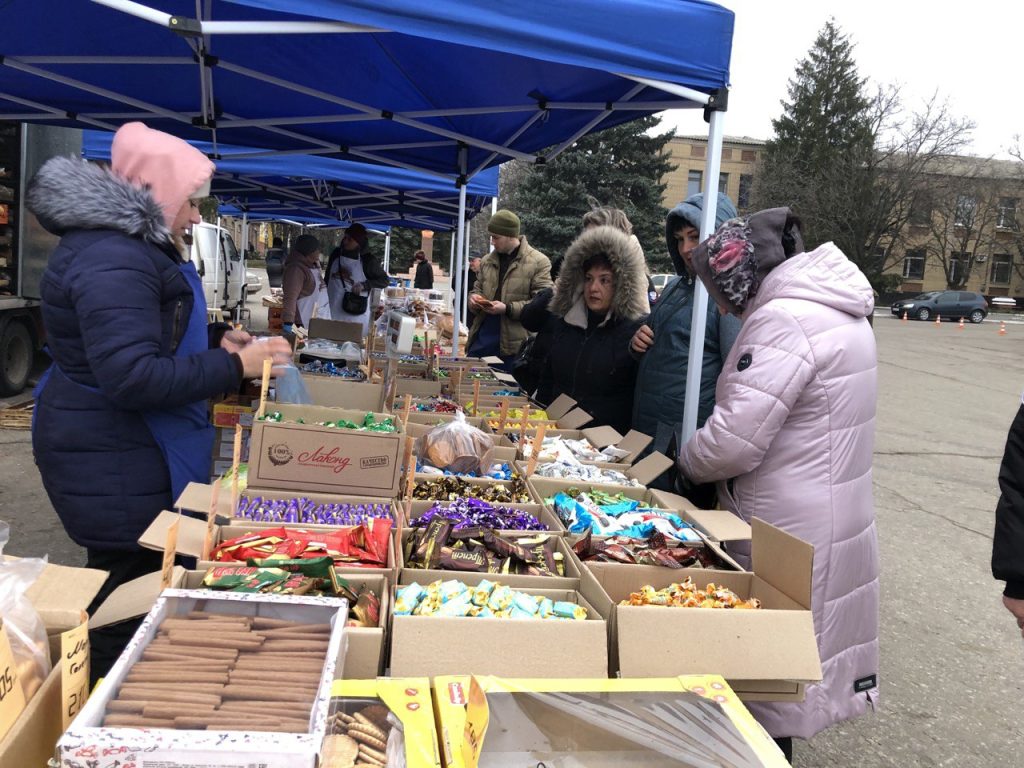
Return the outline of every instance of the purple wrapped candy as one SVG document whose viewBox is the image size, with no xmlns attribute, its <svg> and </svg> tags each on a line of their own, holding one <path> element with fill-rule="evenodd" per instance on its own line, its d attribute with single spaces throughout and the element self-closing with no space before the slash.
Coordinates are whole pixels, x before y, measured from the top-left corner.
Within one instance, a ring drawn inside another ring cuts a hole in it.
<svg viewBox="0 0 1024 768">
<path fill-rule="evenodd" d="M 384 518 L 393 519 L 393 512 L 390 503 L 358 504 L 334 503 L 319 504 L 308 498 L 304 497 L 289 499 L 270 499 L 242 496 L 239 501 L 235 517 L 252 521 L 291 524 L 311 524 L 351 526 L 361 524 L 372 518 Z"/>
<path fill-rule="evenodd" d="M 469 527 L 481 527 L 499 530 L 549 530 L 535 516 L 526 511 L 507 507 L 496 507 L 480 499 L 460 497 L 450 502 L 435 502 L 430 510 L 412 522 L 412 527 L 423 527 L 429 524 L 432 519 L 439 517 L 452 521 L 456 530 Z"/>
</svg>

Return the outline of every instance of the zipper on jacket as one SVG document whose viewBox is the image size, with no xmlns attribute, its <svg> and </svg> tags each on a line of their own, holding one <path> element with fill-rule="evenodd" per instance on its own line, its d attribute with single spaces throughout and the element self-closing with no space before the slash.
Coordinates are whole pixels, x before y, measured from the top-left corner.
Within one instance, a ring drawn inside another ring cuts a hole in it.
<svg viewBox="0 0 1024 768">
<path fill-rule="evenodd" d="M 173 354 L 180 342 L 178 334 L 180 323 L 181 313 L 183 305 L 183 300 L 179 298 L 175 310 L 172 326 L 171 345 L 170 352 Z"/>
</svg>

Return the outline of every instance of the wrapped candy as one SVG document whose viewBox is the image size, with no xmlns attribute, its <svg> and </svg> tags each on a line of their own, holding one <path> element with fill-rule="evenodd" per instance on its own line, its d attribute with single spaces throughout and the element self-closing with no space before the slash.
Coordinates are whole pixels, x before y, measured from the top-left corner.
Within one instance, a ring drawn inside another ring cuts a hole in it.
<svg viewBox="0 0 1024 768">
<path fill-rule="evenodd" d="M 435 569 L 484 573 L 549 576 L 565 576 L 564 557 L 557 550 L 558 537 L 550 534 L 528 538 L 504 537 L 492 530 L 478 527 L 453 529 L 451 521 L 435 514 L 425 528 L 416 528 L 406 542 L 405 559 L 407 568 Z"/>
<path fill-rule="evenodd" d="M 366 373 L 358 368 L 353 368 L 343 365 L 337 365 L 333 362 L 329 361 L 314 360 L 301 366 L 300 370 L 304 372 L 341 378 L 354 381 L 366 381 Z"/>
<path fill-rule="evenodd" d="M 555 461 L 538 465 L 535 474 L 540 477 L 574 480 L 586 483 L 613 484 L 636 487 L 643 487 L 639 481 L 616 470 L 604 469 L 589 464 L 573 463 L 562 461 Z"/>
<path fill-rule="evenodd" d="M 455 530 L 472 527 L 487 528 L 497 530 L 531 530 L 542 531 L 548 528 L 535 517 L 527 511 L 504 507 L 496 507 L 480 499 L 460 497 L 446 503 L 436 503 L 424 514 L 411 522 L 412 527 L 425 527 L 436 517 L 441 517 L 452 522 Z"/>
<path fill-rule="evenodd" d="M 473 484 L 457 476 L 447 476 L 434 480 L 418 480 L 413 489 L 413 499 L 418 500 L 445 501 L 454 501 L 461 498 L 472 498 L 494 503 L 533 503 L 533 498 L 524 480 L 516 474 L 509 483 L 494 483 L 486 485 Z"/>
<path fill-rule="evenodd" d="M 454 617 L 503 618 L 542 620 L 587 620 L 587 609 L 578 604 L 566 601 L 553 603 L 549 598 L 535 596 L 512 589 L 504 585 L 482 582 L 476 587 L 469 587 L 457 581 L 450 587 L 443 587 L 451 582 L 434 582 L 425 588 L 418 584 L 399 587 L 396 592 L 395 615 Z M 437 597 L 443 590 L 451 593 L 449 599 L 443 602 Z"/>
<path fill-rule="evenodd" d="M 368 412 L 360 424 L 344 419 L 340 419 L 335 421 L 315 422 L 315 425 L 329 428 L 348 429 L 359 431 L 367 431 L 385 433 L 392 433 L 398 431 L 393 418 L 387 417 L 380 421 L 376 421 L 376 417 L 372 412 Z M 286 423 L 303 424 L 307 423 L 301 418 L 294 421 L 285 419 L 282 413 L 278 411 L 268 413 L 263 417 L 256 417 L 257 420 L 279 423 Z"/>
<path fill-rule="evenodd" d="M 547 500 L 571 533 L 582 534 L 588 532 L 602 536 L 620 536 L 639 539 L 648 539 L 659 532 L 674 540 L 701 543 L 699 535 L 675 513 L 650 506 L 620 494 L 612 495 L 593 489 L 585 493 L 574 487 Z"/>
<path fill-rule="evenodd" d="M 713 608 L 738 609 L 761 609 L 761 602 L 756 598 L 742 599 L 733 591 L 723 586 L 710 583 L 701 591 L 688 576 L 683 582 L 671 584 L 663 589 L 657 591 L 650 585 L 643 586 L 639 592 L 631 593 L 630 598 L 622 601 L 620 605 Z"/>
<path fill-rule="evenodd" d="M 330 558 L 337 567 L 386 568 L 392 521 L 387 519 L 376 519 L 361 525 L 329 531 L 309 531 L 300 529 L 275 528 L 246 534 L 223 542 L 214 549 L 211 556 L 214 561 L 245 563 L 258 566 L 284 567 L 281 562 L 317 558 Z"/>
<path fill-rule="evenodd" d="M 416 403 L 415 410 L 419 412 L 442 413 L 452 414 L 462 411 L 462 407 L 454 401 L 441 397 L 435 397 L 428 400 Z"/>
<path fill-rule="evenodd" d="M 258 496 L 241 496 L 234 517 L 259 522 L 294 524 L 312 524 L 346 526 L 364 523 L 371 519 L 380 518 L 393 519 L 393 510 L 390 502 L 354 503 L 317 503 L 306 497 L 300 497 L 289 499 L 268 499 Z"/>
<path fill-rule="evenodd" d="M 647 540 L 640 540 L 622 536 L 617 536 L 602 540 L 594 540 L 591 531 L 587 533 L 573 545 L 574 552 L 582 561 L 599 562 L 614 562 L 628 564 L 651 565 L 677 569 L 686 568 L 729 568 L 711 550 L 703 546 L 675 546 L 664 533 L 657 533 Z"/>
</svg>

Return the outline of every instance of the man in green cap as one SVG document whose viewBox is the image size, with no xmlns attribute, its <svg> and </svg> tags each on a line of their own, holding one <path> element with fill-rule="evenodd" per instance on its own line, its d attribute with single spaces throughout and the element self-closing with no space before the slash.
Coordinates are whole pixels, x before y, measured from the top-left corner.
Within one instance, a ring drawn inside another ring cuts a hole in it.
<svg viewBox="0 0 1024 768">
<path fill-rule="evenodd" d="M 468 309 L 472 316 L 466 353 L 471 356 L 500 356 L 509 367 L 528 334 L 520 321 L 522 309 L 539 291 L 552 286 L 551 263 L 547 256 L 530 246 L 522 234 L 519 218 L 509 210 L 503 209 L 496 212 L 487 224 L 492 250 L 482 259 L 477 280 L 468 298 Z"/>
</svg>

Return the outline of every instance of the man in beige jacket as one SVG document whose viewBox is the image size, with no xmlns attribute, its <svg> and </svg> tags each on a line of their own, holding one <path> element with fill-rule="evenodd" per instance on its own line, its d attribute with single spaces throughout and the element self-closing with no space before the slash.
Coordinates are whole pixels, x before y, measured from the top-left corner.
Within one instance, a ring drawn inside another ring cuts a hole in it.
<svg viewBox="0 0 1024 768">
<path fill-rule="evenodd" d="M 503 209 L 496 212 L 487 224 L 493 250 L 481 260 L 478 278 L 468 300 L 468 310 L 473 315 L 466 353 L 472 356 L 498 355 L 509 366 L 528 334 L 520 321 L 522 309 L 539 291 L 552 286 L 550 261 L 546 255 L 531 247 L 521 232 L 520 220 L 513 212 Z"/>
</svg>

